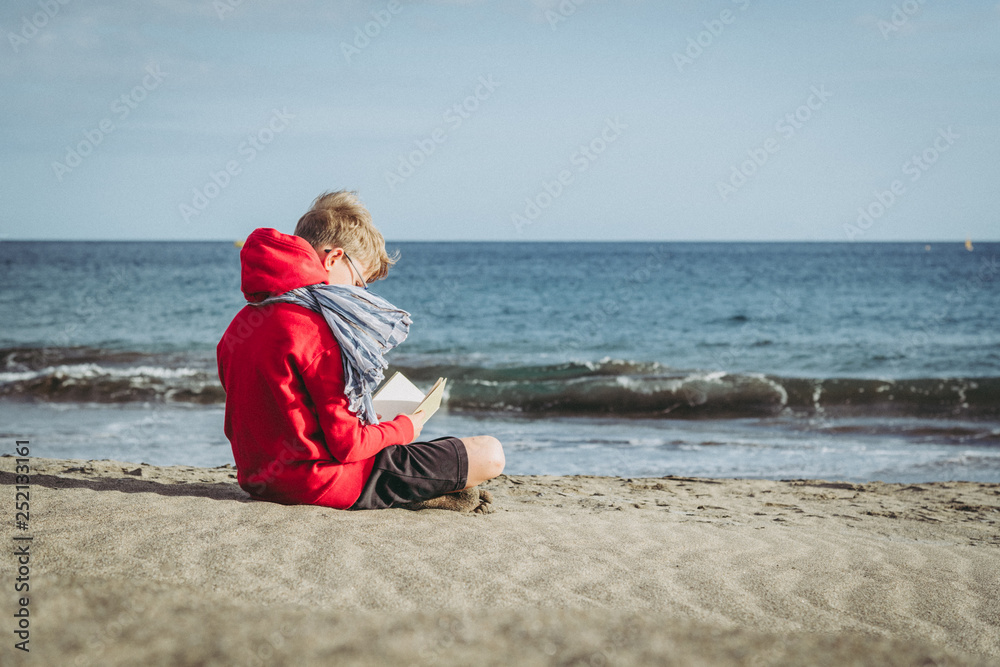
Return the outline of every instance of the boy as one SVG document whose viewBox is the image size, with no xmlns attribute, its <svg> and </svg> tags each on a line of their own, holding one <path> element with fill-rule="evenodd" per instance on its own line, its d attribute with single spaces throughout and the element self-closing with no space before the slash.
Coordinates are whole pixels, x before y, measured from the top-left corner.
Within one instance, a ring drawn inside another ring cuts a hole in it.
<svg viewBox="0 0 1000 667">
<path fill-rule="evenodd" d="M 384 277 L 398 258 L 387 256 L 384 239 L 354 192 L 340 191 L 321 195 L 298 223 L 293 237 L 265 227 L 252 232 L 241 250 L 242 290 L 249 303 L 236 316 L 217 347 L 218 373 L 226 393 L 225 432 L 231 443 L 240 486 L 255 498 L 287 504 L 310 504 L 342 509 L 373 509 L 397 506 L 449 506 L 421 502 L 462 491 L 444 500 L 458 502 L 454 509 L 482 509 L 476 485 L 500 475 L 505 462 L 501 443 L 491 436 L 445 437 L 426 442 L 417 441 L 425 419 L 422 411 L 380 423 L 362 423 L 372 410 L 369 396 L 354 360 L 366 343 L 351 332 L 366 329 L 369 320 L 395 319 L 390 326 L 404 337 L 410 321 L 407 314 L 367 290 L 367 284 Z M 314 297 L 319 293 L 343 304 L 346 312 L 323 310 Z M 344 317 L 356 307 L 371 309 L 375 317 L 364 317 L 348 326 Z M 342 289 L 304 288 L 323 284 L 349 287 Z"/>
</svg>

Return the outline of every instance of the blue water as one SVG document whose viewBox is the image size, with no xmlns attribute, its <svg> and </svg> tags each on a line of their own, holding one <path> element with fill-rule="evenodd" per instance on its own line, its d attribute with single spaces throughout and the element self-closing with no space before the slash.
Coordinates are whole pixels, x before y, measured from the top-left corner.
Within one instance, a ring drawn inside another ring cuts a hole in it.
<svg viewBox="0 0 1000 667">
<path fill-rule="evenodd" d="M 725 243 L 451 243 L 389 243 L 402 259 L 373 290 L 413 315 L 410 337 L 387 358 L 420 385 L 449 376 L 445 406 L 425 428 L 423 436 L 493 434 L 505 442 L 510 473 L 665 475 L 913 481 L 960 479 L 1000 482 L 1000 244 L 949 244 Z M 232 243 L 73 243 L 71 253 L 50 242 L 5 242 L 0 244 L 0 412 L 5 438 L 31 438 L 39 455 L 204 465 L 232 462 L 221 426 L 223 394 L 215 376 L 214 347 L 242 300 L 239 288 L 239 253 Z"/>
</svg>

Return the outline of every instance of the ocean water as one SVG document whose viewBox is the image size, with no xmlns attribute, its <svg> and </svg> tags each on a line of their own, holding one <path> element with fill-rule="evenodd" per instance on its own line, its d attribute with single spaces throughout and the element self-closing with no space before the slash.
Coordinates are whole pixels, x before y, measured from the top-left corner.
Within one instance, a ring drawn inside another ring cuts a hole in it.
<svg viewBox="0 0 1000 667">
<path fill-rule="evenodd" d="M 724 477 L 913 481 L 961 479 L 1000 482 L 1000 244 L 977 244 L 971 253 L 961 243 L 682 243 L 389 242 L 402 256 L 387 278 L 370 288 L 413 316 L 410 337 L 387 357 L 390 365 L 427 387 L 440 375 L 450 378 L 443 408 L 424 428 L 422 438 L 492 434 L 505 444 L 509 473 L 656 476 L 673 474 Z M 51 242 L 2 242 L 0 248 L 0 437 L 30 440 L 37 456 L 117 459 L 158 464 L 222 465 L 233 461 L 222 428 L 224 395 L 216 375 L 213 349 L 243 300 L 239 288 L 239 252 L 231 242 L 74 242 L 68 254 Z"/>
</svg>

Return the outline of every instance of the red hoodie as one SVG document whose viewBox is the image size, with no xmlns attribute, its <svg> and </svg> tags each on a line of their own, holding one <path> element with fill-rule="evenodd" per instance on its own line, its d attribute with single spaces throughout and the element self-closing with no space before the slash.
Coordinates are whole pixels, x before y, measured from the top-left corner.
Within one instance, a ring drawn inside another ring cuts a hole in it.
<svg viewBox="0 0 1000 667">
<path fill-rule="evenodd" d="M 226 393 L 225 432 L 231 443 L 240 486 L 256 498 L 287 504 L 313 504 L 343 509 L 351 506 L 357 499 L 373 468 L 373 457 L 386 446 L 409 443 L 414 437 L 412 422 L 404 415 L 376 425 L 363 425 L 357 415 L 349 411 L 340 349 L 323 316 L 293 303 L 245 307 L 236 315 L 217 347 L 218 374 Z M 263 228 L 251 233 L 241 251 L 242 290 L 248 301 L 256 302 L 301 286 L 327 282 L 327 274 L 313 248 L 304 239 Z"/>
</svg>

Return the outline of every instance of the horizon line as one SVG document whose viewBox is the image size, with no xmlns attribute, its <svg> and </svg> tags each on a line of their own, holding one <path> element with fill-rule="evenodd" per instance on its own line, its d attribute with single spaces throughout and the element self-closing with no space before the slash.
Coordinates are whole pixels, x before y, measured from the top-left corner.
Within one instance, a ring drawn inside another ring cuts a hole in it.
<svg viewBox="0 0 1000 667">
<path fill-rule="evenodd" d="M 948 239 L 850 240 L 816 239 L 809 240 L 805 239 L 728 239 L 724 240 L 716 239 L 386 239 L 386 243 L 763 243 L 818 243 L 857 244 L 886 243 L 965 244 L 969 239 L 974 243 L 1000 243 L 1000 238 L 992 239 L 972 239 L 950 238 Z M 0 243 L 52 242 L 109 243 L 228 243 L 235 244 L 246 239 L 232 238 L 210 239 L 176 239 L 108 238 L 78 239 L 61 237 L 45 238 L 7 238 L 0 236 Z"/>
</svg>

